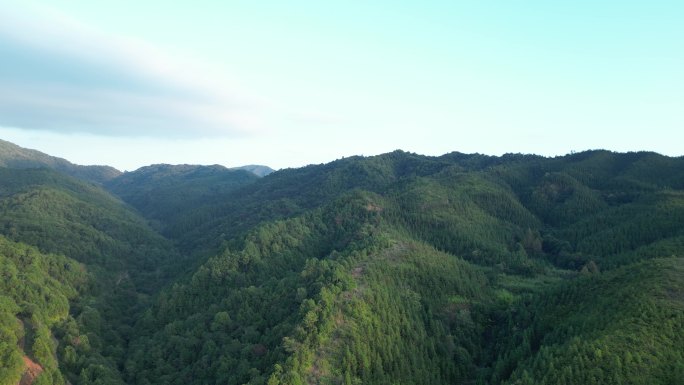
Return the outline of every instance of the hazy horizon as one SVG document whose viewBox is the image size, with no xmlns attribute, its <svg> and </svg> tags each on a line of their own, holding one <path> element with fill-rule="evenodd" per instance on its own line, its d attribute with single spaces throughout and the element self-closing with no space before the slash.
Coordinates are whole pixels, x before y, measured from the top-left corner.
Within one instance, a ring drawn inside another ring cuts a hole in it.
<svg viewBox="0 0 684 385">
<path fill-rule="evenodd" d="M 182 162 L 178 163 L 156 162 L 141 165 L 137 167 L 129 169 L 122 169 L 110 164 L 98 163 L 79 163 L 73 161 L 67 157 L 59 156 L 31 147 L 19 146 L 31 150 L 36 150 L 50 156 L 55 156 L 81 166 L 109 166 L 123 172 L 135 171 L 141 168 L 158 165 L 177 165 L 200 166 L 213 166 L 217 165 L 229 168 L 239 168 L 251 166 L 265 166 L 270 168 L 275 171 L 283 169 L 303 167 L 311 165 L 325 164 L 349 157 L 361 156 L 366 157 L 378 156 L 396 151 L 402 151 L 408 153 L 412 153 L 421 156 L 425 156 L 438 157 L 452 153 L 477 154 L 487 156 L 502 156 L 510 154 L 517 154 L 539 156 L 546 158 L 563 157 L 578 153 L 596 151 L 608 151 L 617 153 L 640 152 L 653 152 L 644 150 L 630 151 L 626 151 L 622 152 L 596 148 L 570 152 L 565 154 L 549 155 L 530 153 L 510 152 L 499 154 L 487 154 L 479 152 L 466 153 L 456 150 L 434 155 L 423 154 L 403 149 L 397 149 L 390 151 L 377 154 L 356 154 L 349 156 L 344 156 L 315 163 L 309 163 L 296 166 L 292 166 L 277 168 L 265 163 L 226 164 L 214 163 L 192 163 Z M 683 157 L 684 155 L 671 155 L 654 152 L 658 154 L 669 157 Z"/>
</svg>

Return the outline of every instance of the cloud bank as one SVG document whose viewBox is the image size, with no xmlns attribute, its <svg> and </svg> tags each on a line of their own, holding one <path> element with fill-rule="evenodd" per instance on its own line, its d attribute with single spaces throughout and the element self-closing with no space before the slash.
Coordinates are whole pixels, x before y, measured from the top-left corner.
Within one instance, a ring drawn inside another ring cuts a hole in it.
<svg viewBox="0 0 684 385">
<path fill-rule="evenodd" d="M 191 137 L 206 136 L 239 136 L 255 132 L 263 128 L 262 116 L 268 115 L 265 104 L 234 89 L 230 83 L 222 82 L 187 59 L 176 56 L 172 57 L 141 41 L 108 35 L 48 8 L 34 6 L 29 9 L 0 4 L 0 120 L 0 126 L 66 133 L 86 133 L 111 136 Z"/>
</svg>

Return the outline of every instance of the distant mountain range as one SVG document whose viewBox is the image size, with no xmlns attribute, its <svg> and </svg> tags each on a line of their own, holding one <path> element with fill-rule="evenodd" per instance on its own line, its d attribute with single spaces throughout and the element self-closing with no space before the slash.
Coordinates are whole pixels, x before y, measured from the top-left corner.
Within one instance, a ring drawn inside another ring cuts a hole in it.
<svg viewBox="0 0 684 385">
<path fill-rule="evenodd" d="M 0 140 L 0 166 L 12 168 L 25 168 L 48 167 L 80 179 L 101 183 L 119 176 L 121 172 L 110 166 L 82 166 L 73 164 L 66 160 L 61 158 L 50 156 L 39 151 L 23 148 L 6 141 Z"/>
<path fill-rule="evenodd" d="M 77 178 L 98 183 L 103 183 L 120 176 L 122 172 L 110 166 L 84 166 L 74 164 L 64 159 L 48 155 L 36 150 L 23 148 L 7 141 L 0 140 L 0 166 L 12 168 L 27 168 L 44 167 L 51 168 Z M 275 171 L 269 167 L 261 165 L 247 165 L 233 168 L 248 171 L 260 177 L 263 177 Z M 182 168 L 188 165 L 179 165 L 178 167 Z M 205 167 L 223 167 L 218 165 Z M 192 167 L 203 167 L 201 166 L 189 166 Z"/>
<path fill-rule="evenodd" d="M 151 165 L 124 174 L 108 166 L 81 166 L 6 142 L 0 142 L 0 384 L 327 384 L 671 384 L 684 379 L 684 160 L 648 152 L 620 153 L 598 150 L 551 158 L 510 153 L 500 157 L 453 152 L 436 158 L 400 151 L 369 157 L 350 157 L 319 165 L 274 171 L 264 166 Z"/>
<path fill-rule="evenodd" d="M 238 169 L 245 170 L 251 172 L 260 177 L 263 177 L 270 174 L 275 171 L 271 168 L 267 166 L 259 165 L 245 165 L 247 166 L 236 167 L 233 169 Z"/>
</svg>

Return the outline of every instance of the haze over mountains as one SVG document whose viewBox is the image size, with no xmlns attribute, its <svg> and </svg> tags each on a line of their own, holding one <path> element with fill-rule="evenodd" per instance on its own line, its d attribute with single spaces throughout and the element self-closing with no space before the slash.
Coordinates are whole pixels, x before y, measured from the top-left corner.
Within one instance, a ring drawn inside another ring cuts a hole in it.
<svg viewBox="0 0 684 385">
<path fill-rule="evenodd" d="M 119 176 L 121 172 L 112 167 L 106 166 L 82 166 L 73 164 L 64 159 L 47 155 L 36 150 L 26 149 L 4 140 L 0 140 L 0 166 L 11 168 L 37 168 L 42 167 L 51 168 L 77 178 L 100 183 Z"/>
<path fill-rule="evenodd" d="M 515 154 L 500 157 L 454 152 L 433 158 L 400 151 L 369 157 L 342 158 L 331 163 L 276 171 L 256 165 L 233 170 L 220 166 L 154 165 L 123 173 L 106 166 L 81 166 L 0 140 L 0 336 L 0 385 L 9 384 L 374 384 L 675 384 L 684 376 L 684 160 L 648 152 L 624 153 L 589 151 L 553 158 Z"/>
</svg>

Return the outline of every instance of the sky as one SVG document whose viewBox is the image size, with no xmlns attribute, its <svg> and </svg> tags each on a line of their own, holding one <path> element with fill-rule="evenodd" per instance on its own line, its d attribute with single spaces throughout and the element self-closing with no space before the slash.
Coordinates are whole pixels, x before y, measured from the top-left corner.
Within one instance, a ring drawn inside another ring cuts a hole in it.
<svg viewBox="0 0 684 385">
<path fill-rule="evenodd" d="M 107 164 L 124 171 L 155 163 L 223 164 L 227 167 L 260 163 L 278 169 L 326 162 L 352 155 L 374 155 L 399 149 L 426 155 L 439 155 L 453 151 L 488 154 L 529 153 L 552 156 L 590 149 L 621 151 L 654 151 L 675 157 L 684 153 L 684 2 L 656 0 L 578 0 L 570 2 L 540 0 L 442 1 L 343 1 L 97 0 L 0 0 L 0 138 L 81 164 Z"/>
</svg>

